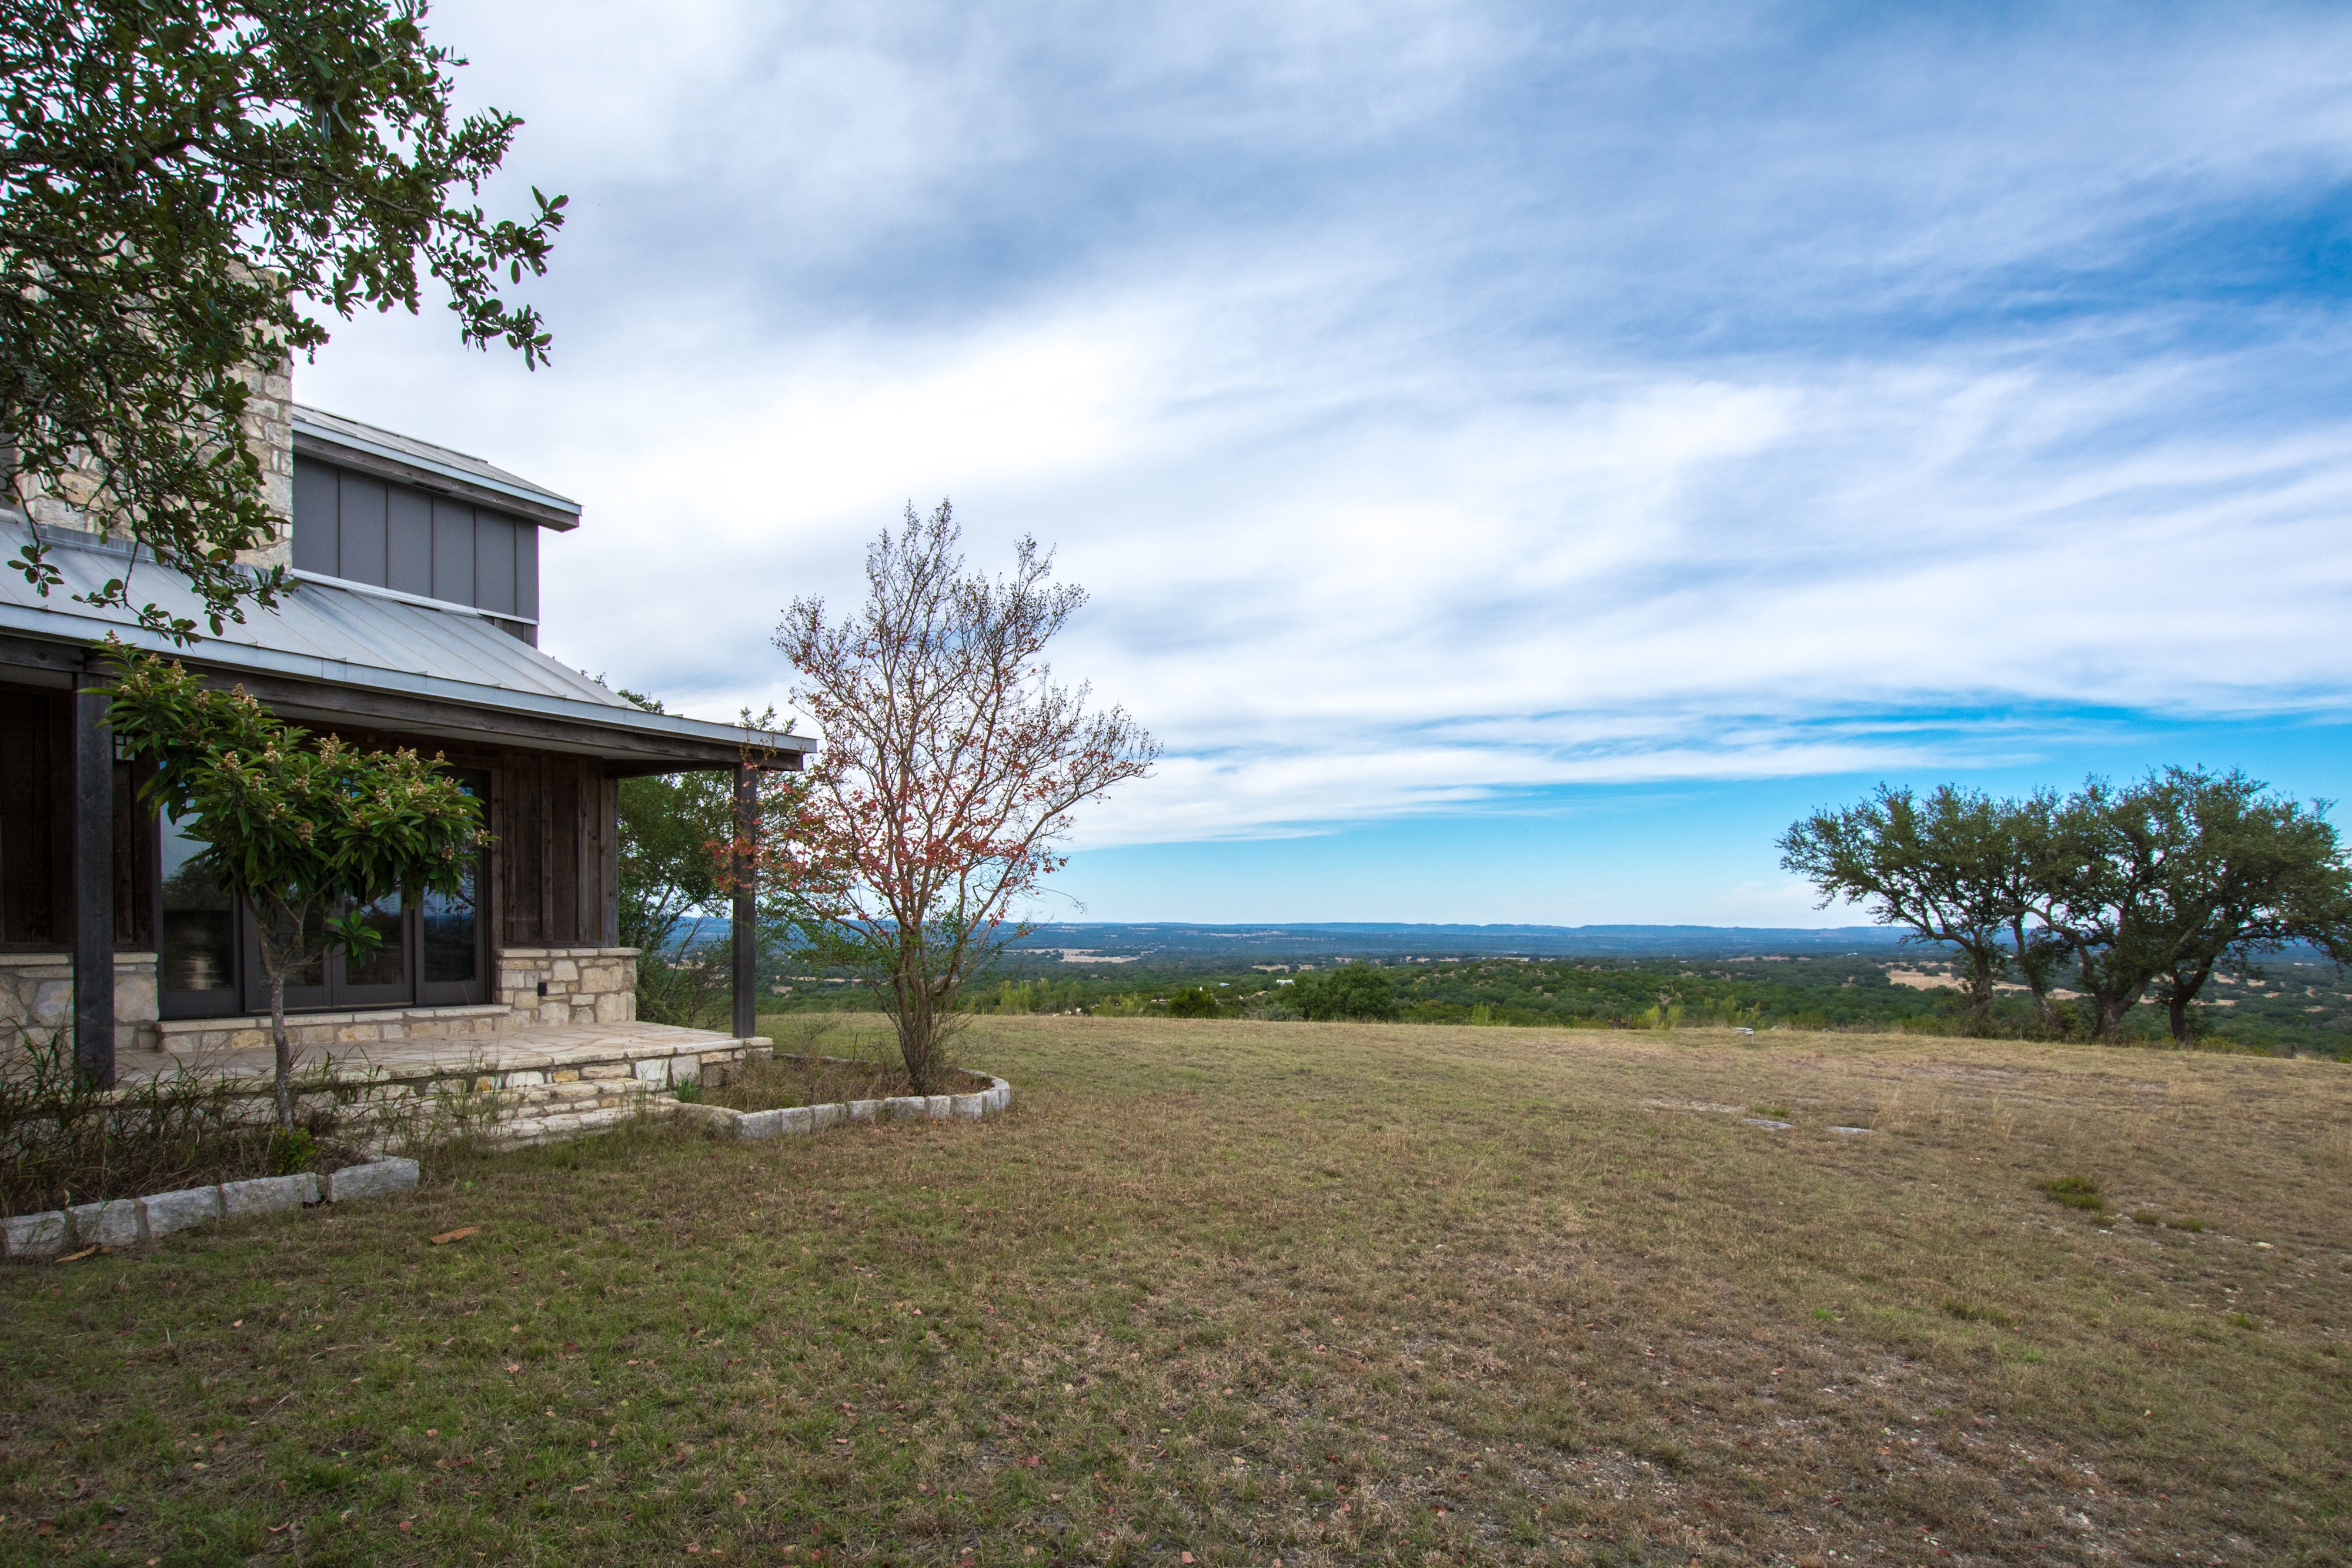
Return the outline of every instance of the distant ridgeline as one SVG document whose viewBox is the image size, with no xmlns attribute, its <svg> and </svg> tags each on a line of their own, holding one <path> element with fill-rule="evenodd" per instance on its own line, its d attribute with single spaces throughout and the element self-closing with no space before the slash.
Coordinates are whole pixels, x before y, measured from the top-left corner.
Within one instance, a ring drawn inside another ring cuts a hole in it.
<svg viewBox="0 0 2352 1568">
<path fill-rule="evenodd" d="M 1087 923 L 1044 924 L 1013 946 L 1016 950 L 1057 956 L 1066 962 L 1191 963 L 1205 960 L 1418 956 L 1437 959 L 1496 956 L 1714 957 L 1767 954 L 1885 952 L 1896 946 L 1901 933 L 1888 927 L 1766 928 L 1633 925 L 1577 926 L 1370 923 L 1309 923 L 1281 925 Z"/>
</svg>

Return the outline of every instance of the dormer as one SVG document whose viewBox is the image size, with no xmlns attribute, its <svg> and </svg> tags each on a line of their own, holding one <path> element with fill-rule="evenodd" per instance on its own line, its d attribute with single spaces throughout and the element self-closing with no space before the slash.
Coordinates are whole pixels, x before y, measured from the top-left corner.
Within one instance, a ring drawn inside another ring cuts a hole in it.
<svg viewBox="0 0 2352 1568">
<path fill-rule="evenodd" d="M 579 524 L 580 504 L 468 455 L 299 404 L 294 407 L 291 567 L 298 577 L 478 614 L 509 634 L 536 647 L 540 612 L 538 546 L 541 529 L 569 530 Z"/>
</svg>

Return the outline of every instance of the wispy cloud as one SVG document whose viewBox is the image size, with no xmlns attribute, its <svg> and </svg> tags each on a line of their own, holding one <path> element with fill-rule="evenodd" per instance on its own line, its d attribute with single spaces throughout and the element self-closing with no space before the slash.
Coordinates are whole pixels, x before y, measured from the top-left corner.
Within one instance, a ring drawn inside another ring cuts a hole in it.
<svg viewBox="0 0 2352 1568">
<path fill-rule="evenodd" d="M 493 455 L 585 500 L 587 525 L 547 552 L 551 650 L 713 715 L 781 699 L 790 681 L 765 633 L 795 593 L 853 594 L 862 544 L 904 504 L 954 496 L 977 560 L 1034 531 L 1096 598 L 1058 659 L 1169 741 L 1160 774 L 1087 821 L 1092 843 L 1224 838 L 1472 809 L 1580 782 L 1836 774 L 2028 752 L 2084 708 L 2158 716 L 2343 714 L 2351 704 L 2352 336 L 2344 316 L 2352 120 L 2352 24 L 2329 8 L 1951 13 L 1646 6 L 1127 6 L 1017 12 L 934 6 L 584 6 L 446 5 L 432 25 L 476 59 L 470 90 L 528 114 L 515 170 L 576 198 L 546 302 L 559 336 L 551 374 L 459 359 L 437 323 L 357 323 L 302 381 L 305 396 Z"/>
</svg>

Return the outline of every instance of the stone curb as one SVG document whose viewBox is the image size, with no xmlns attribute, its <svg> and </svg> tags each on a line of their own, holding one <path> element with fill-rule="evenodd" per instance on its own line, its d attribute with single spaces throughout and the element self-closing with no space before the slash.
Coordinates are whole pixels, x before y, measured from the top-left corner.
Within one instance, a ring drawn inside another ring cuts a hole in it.
<svg viewBox="0 0 2352 1568">
<path fill-rule="evenodd" d="M 760 1112 L 740 1112 L 727 1107 L 692 1103 L 675 1103 L 666 1109 L 700 1123 L 711 1133 L 722 1138 L 752 1141 L 807 1134 L 846 1122 L 873 1122 L 880 1120 L 977 1120 L 1004 1112 L 1012 1103 L 1012 1087 L 1004 1079 L 991 1077 L 989 1090 L 954 1095 L 910 1096 L 862 1100 Z"/>
<path fill-rule="evenodd" d="M 312 1174 L 260 1178 L 182 1189 L 131 1199 L 117 1199 L 0 1219 L 0 1257 L 31 1260 L 51 1258 L 79 1247 L 118 1247 L 157 1239 L 214 1220 L 288 1211 L 315 1205 L 390 1195 L 415 1189 L 420 1177 L 417 1161 L 394 1156 L 382 1156 L 322 1176 Z"/>
</svg>

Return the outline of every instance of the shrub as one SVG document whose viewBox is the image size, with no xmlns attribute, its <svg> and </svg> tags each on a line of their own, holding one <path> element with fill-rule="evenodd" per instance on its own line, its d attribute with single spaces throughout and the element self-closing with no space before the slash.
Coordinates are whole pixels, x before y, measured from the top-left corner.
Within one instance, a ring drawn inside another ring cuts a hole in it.
<svg viewBox="0 0 2352 1568">
<path fill-rule="evenodd" d="M 1205 988 L 1192 987 L 1175 990 L 1170 998 L 1167 1005 L 1168 1017 L 1182 1019 L 1211 1019 L 1218 1017 L 1222 1009 L 1215 995 Z"/>
<path fill-rule="evenodd" d="M 1305 976 L 1291 989 L 1290 1002 L 1307 1019 L 1318 1021 L 1360 1020 L 1366 1021 L 1395 1021 L 1400 1015 L 1393 985 L 1388 975 L 1364 965 L 1348 964 L 1326 973 Z"/>
</svg>

